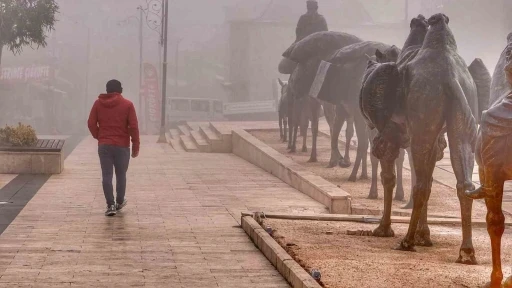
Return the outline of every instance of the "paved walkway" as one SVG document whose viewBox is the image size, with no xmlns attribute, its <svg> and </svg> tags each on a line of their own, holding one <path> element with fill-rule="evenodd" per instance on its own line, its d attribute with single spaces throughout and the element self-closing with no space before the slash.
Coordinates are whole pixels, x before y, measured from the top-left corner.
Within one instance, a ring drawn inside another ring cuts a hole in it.
<svg viewBox="0 0 512 288">
<path fill-rule="evenodd" d="M 231 154 L 176 153 L 169 145 L 155 143 L 156 137 L 143 138 L 141 157 L 130 164 L 127 196 L 129 203 L 125 211 L 112 219 L 103 216 L 105 206 L 96 151 L 96 143 L 90 138 L 83 141 L 67 159 L 65 172 L 57 176 L 52 176 L 0 237 L 0 287 L 205 287 L 289 287 L 287 283 L 250 241 L 238 224 L 241 211 L 259 211 L 301 213 L 327 213 L 323 206 L 260 169 Z"/>
</svg>

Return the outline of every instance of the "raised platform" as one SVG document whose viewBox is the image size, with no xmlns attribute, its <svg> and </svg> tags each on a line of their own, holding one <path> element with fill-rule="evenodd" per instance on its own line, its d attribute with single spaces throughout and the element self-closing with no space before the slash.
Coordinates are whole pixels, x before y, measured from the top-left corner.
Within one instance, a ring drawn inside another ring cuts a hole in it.
<svg viewBox="0 0 512 288">
<path fill-rule="evenodd" d="M 61 174 L 64 168 L 64 158 L 62 154 L 62 150 L 66 140 L 52 139 L 40 139 L 34 146 L 28 147 L 16 147 L 12 146 L 8 147 L 0 147 L 0 174 Z"/>
</svg>

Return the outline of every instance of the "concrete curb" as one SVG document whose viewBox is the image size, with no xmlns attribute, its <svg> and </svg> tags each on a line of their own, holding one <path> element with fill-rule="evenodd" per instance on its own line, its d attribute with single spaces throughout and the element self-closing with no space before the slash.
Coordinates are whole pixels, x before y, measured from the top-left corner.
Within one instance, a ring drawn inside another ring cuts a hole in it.
<svg viewBox="0 0 512 288">
<path fill-rule="evenodd" d="M 322 288 L 289 254 L 250 216 L 242 216 L 242 227 L 246 233 L 265 256 L 287 281 L 295 288 Z"/>
<path fill-rule="evenodd" d="M 329 209 L 330 213 L 337 214 L 351 214 L 351 195 L 342 189 L 321 177 L 311 172 L 299 164 L 288 158 L 255 137 L 246 131 L 241 129 L 237 129 L 232 131 L 232 153 L 241 158 L 261 168 L 277 177 L 292 187 L 311 197 L 311 198 L 324 205 Z"/>
</svg>

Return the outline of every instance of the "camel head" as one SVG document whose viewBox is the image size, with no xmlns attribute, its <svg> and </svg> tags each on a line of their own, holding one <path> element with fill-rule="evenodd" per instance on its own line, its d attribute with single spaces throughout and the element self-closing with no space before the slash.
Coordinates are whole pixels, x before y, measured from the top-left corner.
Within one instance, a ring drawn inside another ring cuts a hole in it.
<svg viewBox="0 0 512 288">
<path fill-rule="evenodd" d="M 383 52 L 378 49 L 377 49 L 375 53 L 377 63 L 381 63 L 396 62 L 401 51 L 399 48 L 394 45 L 389 48 L 383 51 Z"/>
<path fill-rule="evenodd" d="M 421 14 L 419 14 L 419 15 L 411 20 L 410 24 L 410 28 L 412 29 L 419 28 L 423 28 L 426 30 L 427 30 L 429 25 L 428 24 L 426 18 Z"/>
<path fill-rule="evenodd" d="M 281 97 L 284 97 L 286 95 L 288 86 L 288 81 L 283 81 L 279 78 L 278 77 L 278 81 L 281 87 Z"/>
<path fill-rule="evenodd" d="M 449 17 L 444 14 L 440 13 L 439 13 L 430 17 L 427 22 L 430 26 L 434 26 L 435 25 L 443 22 L 443 20 L 445 24 L 449 24 Z"/>
</svg>

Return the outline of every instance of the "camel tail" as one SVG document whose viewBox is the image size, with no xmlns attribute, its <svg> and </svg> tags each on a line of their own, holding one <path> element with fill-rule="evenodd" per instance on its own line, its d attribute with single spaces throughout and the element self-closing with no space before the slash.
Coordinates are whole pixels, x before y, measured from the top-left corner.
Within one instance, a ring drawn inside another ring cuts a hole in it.
<svg viewBox="0 0 512 288">
<path fill-rule="evenodd" d="M 450 113 L 455 120 L 453 121 L 447 121 L 448 125 L 457 125 L 457 130 L 461 132 L 458 133 L 458 137 L 463 137 L 465 143 L 470 143 L 474 151 L 476 143 L 477 137 L 477 127 L 476 122 L 473 111 L 471 107 L 472 103 L 468 103 L 468 100 L 471 100 L 471 95 L 467 98 L 460 84 L 457 80 L 453 79 L 449 83 L 446 88 L 447 95 L 451 95 L 453 105 L 450 106 L 459 110 L 454 114 Z M 450 141 L 452 139 L 447 139 Z M 452 122 L 451 124 L 448 122 Z"/>
<path fill-rule="evenodd" d="M 476 85 L 477 91 L 478 115 L 474 115 L 478 123 L 480 123 L 482 112 L 488 109 L 489 105 L 492 77 L 489 71 L 481 59 L 477 57 L 471 64 L 468 69 Z"/>
</svg>

